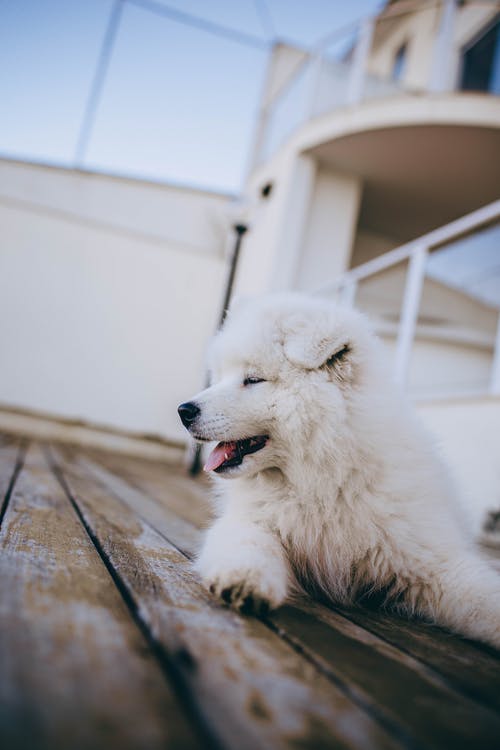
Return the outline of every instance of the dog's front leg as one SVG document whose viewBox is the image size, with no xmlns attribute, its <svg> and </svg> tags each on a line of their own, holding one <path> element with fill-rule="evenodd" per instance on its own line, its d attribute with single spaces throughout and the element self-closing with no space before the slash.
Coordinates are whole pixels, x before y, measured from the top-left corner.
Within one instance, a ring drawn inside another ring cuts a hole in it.
<svg viewBox="0 0 500 750">
<path fill-rule="evenodd" d="M 289 567 L 281 543 L 270 531 L 252 522 L 228 514 L 219 518 L 207 532 L 203 547 L 196 563 L 196 568 L 200 575 L 205 586 L 214 594 L 235 608 L 245 612 L 261 612 L 278 606 L 284 602 L 287 596 L 289 584 Z"/>
<path fill-rule="evenodd" d="M 438 623 L 443 624 L 467 637 L 484 641 L 500 649 L 500 575 L 483 560 L 475 556 L 459 554 L 455 559 L 451 556 L 446 566 L 433 572 L 438 584 L 438 595 L 435 599 L 431 614 Z"/>
</svg>

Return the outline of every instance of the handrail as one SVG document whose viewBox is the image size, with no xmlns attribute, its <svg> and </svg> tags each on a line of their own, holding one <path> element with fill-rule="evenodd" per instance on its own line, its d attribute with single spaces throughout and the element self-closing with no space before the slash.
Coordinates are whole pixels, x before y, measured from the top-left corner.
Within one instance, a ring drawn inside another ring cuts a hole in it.
<svg viewBox="0 0 500 750">
<path fill-rule="evenodd" d="M 262 123 L 259 127 L 259 140 L 255 150 L 254 166 L 265 162 L 294 131 L 321 113 L 355 105 L 373 97 L 386 96 L 388 92 L 385 86 L 377 93 L 367 91 L 368 82 L 380 81 L 391 85 L 398 95 L 413 95 L 416 89 L 406 81 L 395 82 L 388 73 L 381 76 L 369 74 L 368 63 L 373 35 L 382 23 L 398 17 L 423 11 L 435 6 L 441 8 L 439 28 L 434 36 L 433 47 L 433 63 L 429 79 L 418 87 L 418 91 L 442 92 L 454 89 L 454 85 L 448 78 L 448 67 L 442 61 L 451 59 L 455 19 L 459 7 L 456 0 L 403 0 L 395 6 L 390 6 L 377 14 L 368 14 L 326 35 L 308 50 L 305 58 L 295 69 L 277 93 L 266 106 Z M 327 50 L 329 45 L 355 31 L 358 40 L 354 43 L 349 61 L 344 62 L 349 67 L 344 78 L 346 85 L 345 94 L 334 93 L 334 98 L 325 109 L 316 96 L 324 67 L 328 60 Z M 276 121 L 280 122 L 279 116 L 288 95 L 301 83 L 300 79 L 307 67 L 311 67 L 309 87 L 310 105 L 292 125 L 285 119 L 278 135 L 274 132 Z M 471 0 L 471 4 L 484 5 L 484 0 Z"/>
<path fill-rule="evenodd" d="M 454 239 L 466 236 L 480 227 L 493 222 L 500 217 L 500 199 L 499 199 L 458 219 L 429 232 L 355 268 L 346 272 L 333 281 L 317 290 L 318 294 L 334 291 L 347 284 L 357 282 L 369 276 L 376 274 L 410 258 L 420 247 L 424 246 L 430 251 Z"/>
<path fill-rule="evenodd" d="M 408 261 L 405 286 L 398 329 L 394 366 L 394 380 L 403 386 L 408 380 L 410 360 L 418 323 L 420 306 L 427 261 L 430 251 L 459 238 L 469 235 L 478 229 L 493 223 L 500 218 L 500 199 L 489 204 L 361 265 L 339 276 L 332 282 L 316 290 L 315 294 L 322 295 L 334 292 L 339 292 L 344 303 L 350 306 L 354 303 L 358 282 L 390 268 L 404 261 Z M 498 314 L 498 324 L 494 350 L 494 356 L 490 379 L 490 394 L 500 394 L 500 307 L 490 304 Z"/>
</svg>

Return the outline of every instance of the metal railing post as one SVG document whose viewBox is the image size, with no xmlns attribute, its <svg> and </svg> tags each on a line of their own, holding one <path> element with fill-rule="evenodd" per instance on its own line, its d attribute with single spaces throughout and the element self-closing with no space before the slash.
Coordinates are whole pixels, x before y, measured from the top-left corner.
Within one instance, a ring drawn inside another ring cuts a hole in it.
<svg viewBox="0 0 500 750">
<path fill-rule="evenodd" d="M 444 0 L 441 19 L 438 33 L 435 41 L 429 86 L 429 90 L 433 92 L 438 92 L 447 91 L 451 86 L 450 75 L 451 55 L 453 47 L 453 33 L 454 31 L 457 0 Z"/>
<path fill-rule="evenodd" d="M 493 360 L 491 372 L 490 389 L 490 393 L 493 395 L 500 395 L 500 312 L 498 318 Z"/>
<path fill-rule="evenodd" d="M 347 279 L 340 288 L 340 299 L 341 303 L 347 307 L 353 307 L 357 290 L 357 283 L 355 280 L 351 280 Z"/>
<path fill-rule="evenodd" d="M 363 20 L 361 24 L 360 35 L 355 48 L 352 63 L 348 84 L 347 99 L 347 104 L 358 104 L 363 98 L 365 78 L 368 58 L 370 53 L 375 25 L 375 20 L 372 16 Z"/>
<path fill-rule="evenodd" d="M 416 328 L 425 273 L 428 250 L 427 245 L 419 245 L 413 252 L 409 261 L 398 333 L 394 371 L 394 380 L 401 385 L 405 385 L 407 381 L 409 364 Z"/>
<path fill-rule="evenodd" d="M 311 67 L 310 72 L 310 92 L 307 110 L 307 117 L 312 118 L 315 116 L 316 112 L 318 96 L 324 64 L 323 54 L 320 52 L 316 52 L 310 63 Z"/>
</svg>

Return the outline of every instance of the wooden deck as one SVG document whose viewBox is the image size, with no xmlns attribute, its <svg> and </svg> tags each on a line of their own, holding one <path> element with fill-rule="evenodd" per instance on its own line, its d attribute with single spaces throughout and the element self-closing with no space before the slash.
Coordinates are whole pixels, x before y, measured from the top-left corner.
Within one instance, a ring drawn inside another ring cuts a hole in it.
<svg viewBox="0 0 500 750">
<path fill-rule="evenodd" d="M 378 611 L 332 609 L 310 601 L 284 608 L 263 619 L 240 616 L 217 604 L 200 586 L 189 567 L 208 513 L 205 484 L 186 479 L 181 469 L 163 464 L 0 436 L 1 563 L 0 590 L 0 744 L 6 750 L 41 750 L 199 748 L 268 749 L 379 748 L 500 748 L 500 657 L 491 650 L 421 623 L 408 623 Z"/>
</svg>

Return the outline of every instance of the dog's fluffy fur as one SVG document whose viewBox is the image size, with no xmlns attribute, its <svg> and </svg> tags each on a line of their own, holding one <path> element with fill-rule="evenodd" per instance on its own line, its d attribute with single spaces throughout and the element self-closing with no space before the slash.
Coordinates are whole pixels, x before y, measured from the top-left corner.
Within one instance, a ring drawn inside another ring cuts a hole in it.
<svg viewBox="0 0 500 750">
<path fill-rule="evenodd" d="M 232 312 L 211 347 L 211 386 L 192 399 L 200 411 L 188 428 L 197 440 L 235 441 L 256 436 L 269 437 L 264 447 L 216 476 L 218 518 L 207 533 L 196 567 L 208 589 L 237 608 L 279 607 L 293 592 L 305 589 L 324 595 L 335 602 L 350 603 L 368 592 L 379 592 L 387 603 L 408 614 L 415 613 L 458 632 L 500 647 L 500 576 L 480 556 L 460 523 L 453 488 L 430 440 L 391 381 L 384 363 L 385 354 L 360 313 L 297 294 L 278 294 L 242 304 Z"/>
</svg>

